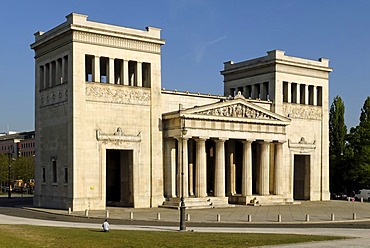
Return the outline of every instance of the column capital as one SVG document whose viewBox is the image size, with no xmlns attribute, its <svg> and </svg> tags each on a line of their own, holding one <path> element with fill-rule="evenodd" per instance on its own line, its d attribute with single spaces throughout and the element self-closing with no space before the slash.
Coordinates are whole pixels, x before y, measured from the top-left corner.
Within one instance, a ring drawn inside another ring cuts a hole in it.
<svg viewBox="0 0 370 248">
<path fill-rule="evenodd" d="M 274 140 L 273 143 L 278 144 L 282 144 L 288 142 L 285 140 Z"/>
<path fill-rule="evenodd" d="M 229 138 L 221 137 L 220 137 L 216 139 L 211 139 L 217 143 L 220 142 L 224 142 L 228 140 L 229 140 Z"/>
<path fill-rule="evenodd" d="M 207 141 L 205 140 L 209 139 L 209 137 L 201 136 L 199 137 L 193 138 L 197 141 Z"/>
<path fill-rule="evenodd" d="M 256 142 L 261 143 L 272 143 L 273 141 L 274 140 L 265 139 L 263 140 L 259 140 Z"/>
<path fill-rule="evenodd" d="M 253 139 L 246 139 L 241 141 L 243 144 L 246 143 L 251 143 L 257 140 Z"/>
<path fill-rule="evenodd" d="M 189 137 L 186 137 L 182 136 L 184 137 L 180 136 L 175 136 L 174 138 L 179 141 L 184 140 L 189 140 Z"/>
</svg>

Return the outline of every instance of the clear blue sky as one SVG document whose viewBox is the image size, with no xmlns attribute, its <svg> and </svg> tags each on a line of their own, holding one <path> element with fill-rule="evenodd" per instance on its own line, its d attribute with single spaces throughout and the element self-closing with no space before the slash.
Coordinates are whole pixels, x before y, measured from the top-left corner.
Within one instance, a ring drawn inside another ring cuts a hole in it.
<svg viewBox="0 0 370 248">
<path fill-rule="evenodd" d="M 353 1 L 337 0 L 262 0 L 258 1 L 240 0 L 229 1 L 223 0 L 171 0 L 155 1 L 65 0 L 61 1 L 43 0 L 1 0 L 0 5 L 0 20 L 1 34 L 0 45 L 1 53 L 0 70 L 1 74 L 0 83 L 0 132 L 10 130 L 21 131 L 34 130 L 34 54 L 29 45 L 34 41 L 34 33 L 38 31 L 46 31 L 65 21 L 65 16 L 72 12 L 87 14 L 89 20 L 140 29 L 150 26 L 162 28 L 162 36 L 167 42 L 162 48 L 162 87 L 169 89 L 187 90 L 195 92 L 223 94 L 223 79 L 219 72 L 223 67 L 223 62 L 231 60 L 240 61 L 266 55 L 267 51 L 276 49 L 285 50 L 287 55 L 313 59 L 324 57 L 330 59 L 330 65 L 334 70 L 330 75 L 330 105 L 334 96 L 338 95 L 343 98 L 346 108 L 346 122 L 348 126 L 357 126 L 361 107 L 370 92 L 370 1 L 360 0 Z"/>
</svg>

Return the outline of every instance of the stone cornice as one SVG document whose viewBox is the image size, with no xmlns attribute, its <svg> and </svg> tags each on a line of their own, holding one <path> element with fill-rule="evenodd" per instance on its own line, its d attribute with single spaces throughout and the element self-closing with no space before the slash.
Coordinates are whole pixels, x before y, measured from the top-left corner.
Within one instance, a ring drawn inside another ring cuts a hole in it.
<svg viewBox="0 0 370 248">
<path fill-rule="evenodd" d="M 113 47 L 131 50 L 157 54 L 160 54 L 161 50 L 161 44 L 148 41 L 136 40 L 124 37 L 116 37 L 108 35 L 102 34 L 93 33 L 81 31 L 73 31 L 73 42 L 79 42 L 98 45 L 108 47 Z"/>
<path fill-rule="evenodd" d="M 140 132 L 136 135 L 125 134 L 120 127 L 118 127 L 116 132 L 115 132 L 111 134 L 102 133 L 100 130 L 96 130 L 96 138 L 98 141 L 107 142 L 141 142 L 141 134 Z"/>
</svg>

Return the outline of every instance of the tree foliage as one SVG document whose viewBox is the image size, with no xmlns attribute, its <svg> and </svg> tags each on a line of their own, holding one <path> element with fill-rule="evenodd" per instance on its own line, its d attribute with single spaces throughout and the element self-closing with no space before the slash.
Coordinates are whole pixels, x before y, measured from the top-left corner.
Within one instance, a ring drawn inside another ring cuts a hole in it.
<svg viewBox="0 0 370 248">
<path fill-rule="evenodd" d="M 349 173 L 351 177 L 351 182 L 354 188 L 358 189 L 370 187 L 370 97 L 367 97 L 363 106 L 361 110 L 360 121 L 359 125 L 355 127 L 351 128 L 350 132 L 347 138 L 351 154 L 348 158 L 348 164 L 350 164 L 350 169 Z"/>
<path fill-rule="evenodd" d="M 330 159 L 330 187 L 331 191 L 339 192 L 339 191 L 343 192 L 347 191 L 346 184 L 342 183 L 346 181 L 346 173 L 342 172 L 346 170 L 346 164 L 344 158 L 345 149 L 346 143 L 345 141 L 347 133 L 347 127 L 345 124 L 344 116 L 345 108 L 343 100 L 337 95 L 333 100 L 333 102 L 330 108 L 329 117 L 329 139 L 330 145 L 329 149 Z"/>
</svg>

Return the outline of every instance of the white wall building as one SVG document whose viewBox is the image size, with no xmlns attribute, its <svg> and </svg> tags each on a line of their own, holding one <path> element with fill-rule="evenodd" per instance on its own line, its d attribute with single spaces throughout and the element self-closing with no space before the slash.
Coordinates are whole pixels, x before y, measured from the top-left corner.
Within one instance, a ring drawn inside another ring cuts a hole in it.
<svg viewBox="0 0 370 248">
<path fill-rule="evenodd" d="M 226 62 L 221 73 L 224 77 L 224 96 L 218 96 L 161 90 L 161 46 L 166 44 L 160 36 L 160 29 L 149 27 L 145 30 L 140 30 L 88 21 L 85 15 L 71 13 L 64 23 L 46 32 L 37 32 L 32 47 L 35 52 L 36 174 L 36 187 L 34 201 L 36 206 L 66 209 L 71 207 L 74 211 L 88 209 L 105 209 L 106 205 L 126 206 L 140 208 L 164 206 L 177 206 L 183 193 L 186 207 L 210 207 L 231 204 L 246 204 L 257 201 L 261 204 L 284 203 L 300 200 L 329 200 L 328 121 L 328 77 L 331 70 L 327 58 L 316 61 L 287 56 L 280 50 L 268 52 L 267 56 L 238 63 Z"/>
</svg>

